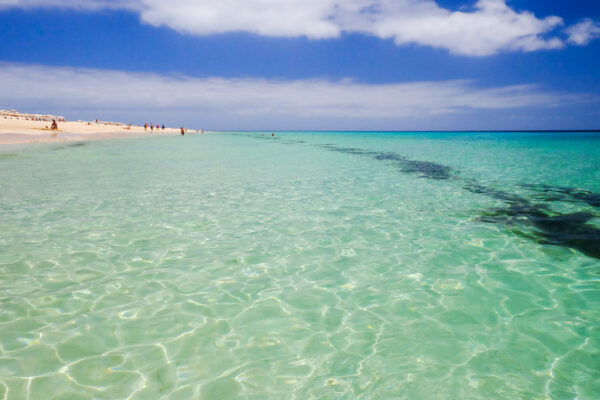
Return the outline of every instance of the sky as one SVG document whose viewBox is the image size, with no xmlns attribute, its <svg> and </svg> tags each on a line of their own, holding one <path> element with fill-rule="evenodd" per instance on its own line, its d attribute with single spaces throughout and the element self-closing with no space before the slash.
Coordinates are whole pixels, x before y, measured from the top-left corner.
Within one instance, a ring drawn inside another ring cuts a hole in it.
<svg viewBox="0 0 600 400">
<path fill-rule="evenodd" d="M 0 0 L 0 108 L 25 112 L 62 114 L 70 120 L 110 120 L 142 124 L 146 122 L 220 130 L 495 130 L 600 129 L 600 0 L 143 0 Z"/>
</svg>

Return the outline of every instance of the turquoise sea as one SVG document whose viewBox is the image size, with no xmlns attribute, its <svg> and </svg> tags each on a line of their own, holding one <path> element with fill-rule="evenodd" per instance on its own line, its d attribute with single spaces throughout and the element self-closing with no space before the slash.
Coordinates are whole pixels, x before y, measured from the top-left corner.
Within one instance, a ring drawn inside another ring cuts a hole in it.
<svg viewBox="0 0 600 400">
<path fill-rule="evenodd" d="M 600 133 L 352 133 L 308 132 L 230 133 L 64 143 L 6 146 L 0 149 L 0 400 L 27 399 L 261 399 L 600 399 Z"/>
</svg>

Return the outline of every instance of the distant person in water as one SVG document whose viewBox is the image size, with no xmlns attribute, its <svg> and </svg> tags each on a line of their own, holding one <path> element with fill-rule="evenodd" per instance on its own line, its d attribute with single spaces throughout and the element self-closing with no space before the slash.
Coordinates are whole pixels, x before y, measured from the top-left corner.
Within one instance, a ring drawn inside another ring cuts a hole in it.
<svg viewBox="0 0 600 400">
<path fill-rule="evenodd" d="M 273 138 L 274 137 L 274 133 L 272 133 Z"/>
<path fill-rule="evenodd" d="M 58 126 L 56 121 L 53 119 L 52 121 L 51 130 L 58 130 Z"/>
</svg>

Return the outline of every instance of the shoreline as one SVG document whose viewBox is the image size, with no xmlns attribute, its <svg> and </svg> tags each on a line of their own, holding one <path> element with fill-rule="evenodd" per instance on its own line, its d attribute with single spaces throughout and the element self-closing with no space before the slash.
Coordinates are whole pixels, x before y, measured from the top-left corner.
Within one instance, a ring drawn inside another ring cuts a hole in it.
<svg viewBox="0 0 600 400">
<path fill-rule="evenodd" d="M 0 146 L 7 146 L 23 144 L 50 143 L 58 143 L 80 141 L 87 141 L 94 140 L 140 138 L 145 136 L 147 136 L 141 133 L 125 134 L 121 132 L 105 133 L 89 133 L 79 134 L 71 133 L 67 134 L 58 132 L 57 136 L 53 137 L 50 135 L 37 135 L 17 133 L 0 133 Z"/>
<path fill-rule="evenodd" d="M 55 143 L 86 140 L 117 139 L 126 138 L 135 138 L 149 136 L 172 135 L 180 133 L 179 129 L 172 128 L 160 129 L 154 131 L 146 130 L 140 126 L 129 126 L 124 124 L 100 122 L 88 122 L 84 121 L 70 122 L 58 122 L 58 129 L 54 131 L 49 129 L 51 123 L 46 121 L 38 121 L 19 118 L 0 118 L 0 146 L 17 144 L 38 143 Z"/>
</svg>

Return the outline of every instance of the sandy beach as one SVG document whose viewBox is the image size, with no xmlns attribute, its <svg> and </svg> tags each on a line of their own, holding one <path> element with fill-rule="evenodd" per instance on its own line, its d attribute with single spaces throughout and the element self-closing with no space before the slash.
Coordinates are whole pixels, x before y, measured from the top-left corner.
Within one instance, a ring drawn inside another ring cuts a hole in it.
<svg viewBox="0 0 600 400">
<path fill-rule="evenodd" d="M 122 124 L 103 122 L 87 122 L 83 121 L 71 122 L 58 122 L 58 130 L 54 131 L 50 130 L 51 122 L 43 121 L 36 121 L 27 119 L 11 117 L 0 117 L 0 145 L 48 142 L 59 142 L 85 140 L 125 138 L 137 137 L 147 135 L 178 134 L 180 129 L 169 128 L 151 131 L 149 127 L 146 132 L 142 126 L 129 126 Z"/>
</svg>

